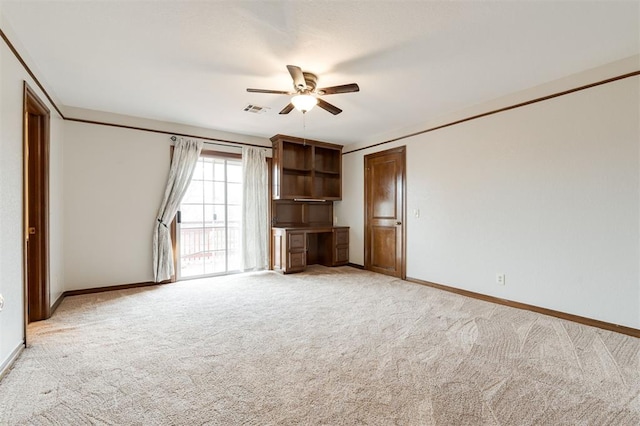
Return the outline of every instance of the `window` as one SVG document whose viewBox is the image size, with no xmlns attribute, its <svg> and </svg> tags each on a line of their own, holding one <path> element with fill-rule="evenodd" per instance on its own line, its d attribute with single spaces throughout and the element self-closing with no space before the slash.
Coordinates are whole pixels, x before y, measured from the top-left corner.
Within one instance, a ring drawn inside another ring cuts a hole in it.
<svg viewBox="0 0 640 426">
<path fill-rule="evenodd" d="M 180 207 L 178 218 L 178 278 L 190 278 L 223 274 L 240 270 L 242 243 L 241 237 L 242 223 L 242 162 L 239 155 L 233 155 L 203 151 L 197 165 L 189 187 Z"/>
</svg>

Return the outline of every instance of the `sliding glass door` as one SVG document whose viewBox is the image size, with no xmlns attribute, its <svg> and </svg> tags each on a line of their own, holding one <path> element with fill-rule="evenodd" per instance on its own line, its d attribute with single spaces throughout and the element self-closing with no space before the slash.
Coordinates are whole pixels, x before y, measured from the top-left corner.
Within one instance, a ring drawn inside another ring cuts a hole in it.
<svg viewBox="0 0 640 426">
<path fill-rule="evenodd" d="M 242 189 L 242 163 L 239 156 L 230 157 L 225 154 L 203 153 L 199 160 L 187 193 L 182 202 L 178 216 L 177 242 L 178 250 L 178 279 L 199 277 L 224 274 L 237 271 L 241 269 Z"/>
</svg>

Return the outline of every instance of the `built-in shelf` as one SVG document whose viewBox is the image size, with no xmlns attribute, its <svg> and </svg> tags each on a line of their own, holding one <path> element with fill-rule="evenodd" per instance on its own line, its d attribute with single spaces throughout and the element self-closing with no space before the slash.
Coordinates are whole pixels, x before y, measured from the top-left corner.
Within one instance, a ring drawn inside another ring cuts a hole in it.
<svg viewBox="0 0 640 426">
<path fill-rule="evenodd" d="M 306 140 L 277 134 L 271 139 L 273 143 L 273 160 L 271 218 L 272 231 L 271 264 L 273 269 L 287 273 L 303 271 L 308 264 L 321 264 L 329 266 L 343 265 L 348 263 L 349 246 L 349 228 L 333 226 L 333 201 L 341 199 L 342 146 L 318 141 Z"/>
<path fill-rule="evenodd" d="M 283 167 L 283 172 L 286 173 L 293 173 L 306 174 L 310 174 L 312 171 L 312 169 L 298 168 L 287 167 Z"/>
<path fill-rule="evenodd" d="M 277 135 L 272 138 L 274 154 L 273 161 L 273 198 L 282 200 L 291 199 L 301 199 L 305 198 L 327 200 L 341 200 L 341 164 L 342 146 L 318 141 L 308 140 L 282 135 Z"/>
</svg>

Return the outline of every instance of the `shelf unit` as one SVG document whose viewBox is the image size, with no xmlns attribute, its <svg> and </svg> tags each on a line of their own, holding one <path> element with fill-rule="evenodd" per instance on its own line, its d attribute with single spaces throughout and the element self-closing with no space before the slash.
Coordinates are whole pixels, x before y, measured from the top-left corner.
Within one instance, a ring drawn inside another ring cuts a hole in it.
<svg viewBox="0 0 640 426">
<path fill-rule="evenodd" d="M 273 160 L 273 198 L 279 200 L 296 199 L 341 200 L 341 188 L 342 146 L 334 144 L 282 135 L 277 135 L 271 138 L 274 153 Z"/>
<path fill-rule="evenodd" d="M 342 146 L 334 144 L 282 135 L 277 135 L 271 138 L 273 145 L 272 203 L 271 208 L 272 239 L 271 248 L 272 257 L 271 264 L 273 269 L 285 273 L 302 272 L 308 264 L 321 264 L 329 266 L 337 266 L 347 264 L 349 251 L 349 229 L 345 227 L 333 227 L 333 201 L 341 199 Z"/>
</svg>

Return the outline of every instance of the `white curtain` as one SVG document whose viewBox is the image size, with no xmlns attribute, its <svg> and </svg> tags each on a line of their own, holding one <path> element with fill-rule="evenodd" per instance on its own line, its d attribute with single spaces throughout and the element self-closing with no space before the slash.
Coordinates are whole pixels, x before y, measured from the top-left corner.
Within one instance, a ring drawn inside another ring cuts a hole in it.
<svg viewBox="0 0 640 426">
<path fill-rule="evenodd" d="M 268 234 L 269 230 L 268 223 L 268 176 L 265 150 L 259 148 L 243 147 L 242 152 L 243 176 L 243 194 L 242 251 L 243 257 L 242 264 L 245 271 L 266 269 L 268 265 Z"/>
<path fill-rule="evenodd" d="M 154 224 L 153 243 L 153 259 L 154 281 L 159 282 L 169 279 L 174 273 L 173 253 L 169 225 L 173 221 L 182 199 L 189 185 L 203 145 L 201 141 L 189 140 L 181 138 L 175 144 L 168 180 L 163 199 Z"/>
</svg>

